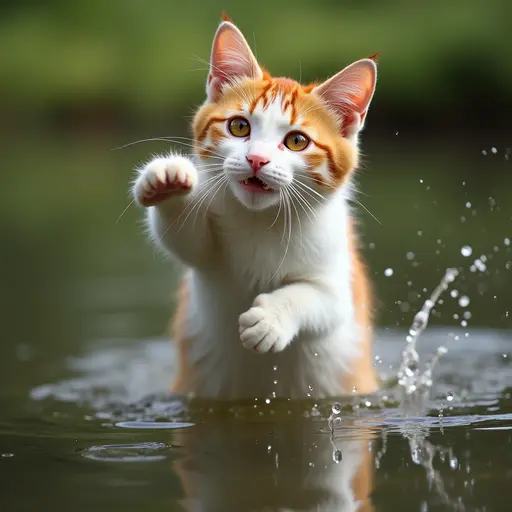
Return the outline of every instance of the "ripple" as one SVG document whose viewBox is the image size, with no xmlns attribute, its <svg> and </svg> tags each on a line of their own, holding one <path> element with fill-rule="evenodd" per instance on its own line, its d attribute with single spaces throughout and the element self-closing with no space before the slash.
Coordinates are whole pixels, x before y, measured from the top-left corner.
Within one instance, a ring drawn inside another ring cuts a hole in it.
<svg viewBox="0 0 512 512">
<path fill-rule="evenodd" d="M 169 422 L 141 421 L 122 421 L 116 423 L 115 426 L 123 428 L 138 429 L 177 429 L 190 427 L 194 425 L 193 423 L 185 422 Z"/>
<path fill-rule="evenodd" d="M 168 450 L 169 446 L 163 443 L 147 442 L 148 443 L 126 444 L 113 444 L 92 446 L 82 451 L 82 456 L 88 459 L 105 462 L 151 462 L 163 460 L 168 457 L 164 452 Z"/>
</svg>

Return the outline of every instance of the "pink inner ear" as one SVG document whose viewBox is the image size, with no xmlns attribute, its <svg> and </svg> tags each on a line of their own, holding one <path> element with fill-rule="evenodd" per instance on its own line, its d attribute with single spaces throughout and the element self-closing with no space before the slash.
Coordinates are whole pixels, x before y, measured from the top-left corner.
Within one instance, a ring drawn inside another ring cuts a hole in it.
<svg viewBox="0 0 512 512">
<path fill-rule="evenodd" d="M 311 91 L 322 97 L 335 112 L 341 117 L 343 125 L 342 134 L 346 136 L 362 128 L 371 101 L 375 90 L 376 80 L 376 66 L 374 61 L 370 59 L 363 59 L 350 65 Z"/>
<path fill-rule="evenodd" d="M 242 34 L 232 23 L 225 21 L 219 27 L 215 36 L 213 44 L 210 62 L 210 72 L 207 82 L 207 92 L 210 100 L 215 101 L 224 84 L 243 77 L 254 78 L 261 78 L 262 72 L 250 48 Z"/>
</svg>

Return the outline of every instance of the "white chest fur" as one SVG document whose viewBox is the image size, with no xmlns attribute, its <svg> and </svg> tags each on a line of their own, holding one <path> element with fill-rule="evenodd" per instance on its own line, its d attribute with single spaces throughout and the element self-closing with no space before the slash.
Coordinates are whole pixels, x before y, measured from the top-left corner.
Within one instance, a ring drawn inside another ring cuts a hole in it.
<svg viewBox="0 0 512 512">
<path fill-rule="evenodd" d="M 186 323 L 186 337 L 194 341 L 187 352 L 195 375 L 194 388 L 197 395 L 205 397 L 246 398 L 258 396 L 287 396 L 296 398 L 309 396 L 330 396 L 348 391 L 341 389 L 341 377 L 348 369 L 351 359 L 357 352 L 357 339 L 350 282 L 351 268 L 347 242 L 348 211 L 341 195 L 315 211 L 315 217 L 291 210 L 291 221 L 281 216 L 271 228 L 276 212 L 266 214 L 244 211 L 233 199 L 220 201 L 213 205 L 217 250 L 211 255 L 205 268 L 191 269 L 187 277 L 190 296 L 190 301 Z M 285 282 L 319 277 L 341 297 L 337 328 L 321 335 L 300 335 L 281 353 L 256 354 L 242 347 L 238 330 L 238 317 L 248 309 L 258 294 L 271 292 Z"/>
</svg>

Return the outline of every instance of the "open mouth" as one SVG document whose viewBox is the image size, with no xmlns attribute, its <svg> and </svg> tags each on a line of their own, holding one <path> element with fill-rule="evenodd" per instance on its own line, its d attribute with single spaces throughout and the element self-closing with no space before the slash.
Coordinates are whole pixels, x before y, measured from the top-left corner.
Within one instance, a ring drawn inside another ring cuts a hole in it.
<svg viewBox="0 0 512 512">
<path fill-rule="evenodd" d="M 254 191 L 267 192 L 271 192 L 274 190 L 257 177 L 253 176 L 254 177 L 247 178 L 240 182 L 243 187 Z"/>
</svg>

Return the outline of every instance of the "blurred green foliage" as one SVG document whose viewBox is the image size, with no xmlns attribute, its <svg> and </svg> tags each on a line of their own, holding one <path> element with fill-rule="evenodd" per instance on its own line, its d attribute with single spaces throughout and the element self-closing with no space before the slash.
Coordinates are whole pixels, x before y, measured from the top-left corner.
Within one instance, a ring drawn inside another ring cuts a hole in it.
<svg viewBox="0 0 512 512">
<path fill-rule="evenodd" d="M 490 92 L 508 102 L 512 100 L 512 61 L 506 56 L 511 41 L 510 24 L 512 4 L 504 0 L 432 0 L 428 2 L 339 0 L 279 2 L 272 0 L 244 3 L 232 0 L 218 1 L 190 0 L 183 2 L 171 0 L 95 0 L 7 1 L 0 2 L 0 26 L 0 106 L 40 113 L 62 106 L 96 104 L 113 106 L 135 115 L 190 107 L 201 100 L 207 65 L 198 58 L 208 59 L 212 37 L 224 8 L 242 30 L 263 64 L 275 74 L 310 80 L 326 77 L 353 60 L 380 51 L 381 70 L 378 97 L 379 104 L 404 109 L 410 106 L 456 103 Z"/>
<path fill-rule="evenodd" d="M 428 2 L 339 0 L 243 3 L 234 1 L 176 0 L 48 0 L 0 1 L 0 164 L 7 197 L 0 204 L 0 230 L 5 234 L 2 264 L 6 312 L 17 308 L 11 289 L 18 289 L 20 317 L 25 318 L 26 297 L 54 293 L 58 279 L 138 275 L 142 268 L 159 279 L 169 275 L 169 263 L 161 261 L 143 235 L 140 210 L 131 205 L 118 223 L 118 219 L 131 200 L 128 193 L 134 167 L 155 152 L 167 151 L 169 144 L 150 142 L 112 152 L 117 146 L 156 135 L 186 135 L 186 124 L 181 117 L 203 100 L 208 57 L 214 33 L 224 8 L 244 33 L 263 65 L 276 75 L 287 75 L 305 81 L 325 78 L 352 61 L 380 51 L 380 80 L 363 142 L 363 168 L 357 171 L 360 205 L 355 205 L 364 249 L 379 296 L 379 323 L 405 325 L 448 266 L 470 266 L 471 262 L 460 254 L 461 245 L 471 244 L 475 255 L 489 255 L 488 273 L 466 271 L 459 290 L 471 296 L 473 325 L 511 325 L 507 310 L 512 298 L 506 279 L 512 264 L 511 248 L 503 246 L 505 237 L 511 237 L 510 137 L 498 120 L 508 122 L 508 106 L 512 107 L 512 62 L 506 53 L 512 40 L 510 26 L 512 4 L 506 0 L 432 0 Z M 159 332 L 168 315 L 169 288 L 161 287 L 161 320 L 150 326 Z M 451 311 L 439 320 L 451 326 L 455 321 Z M 385 268 L 394 268 L 393 277 L 384 277 Z M 64 123 L 52 122 L 64 112 Z M 120 284 L 108 288 L 114 294 Z"/>
</svg>

